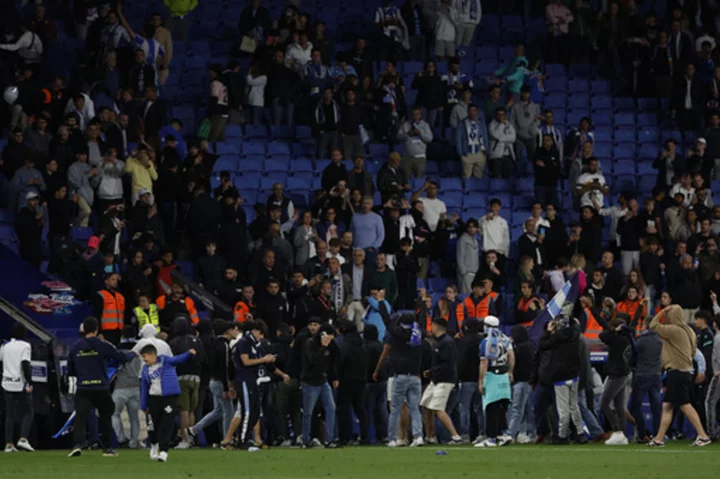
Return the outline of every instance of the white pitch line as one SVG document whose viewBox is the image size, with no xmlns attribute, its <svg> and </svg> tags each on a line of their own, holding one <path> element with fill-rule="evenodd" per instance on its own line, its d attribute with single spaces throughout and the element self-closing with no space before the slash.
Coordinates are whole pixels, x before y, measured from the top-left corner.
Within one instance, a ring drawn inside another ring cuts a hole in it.
<svg viewBox="0 0 720 479">
<path fill-rule="evenodd" d="M 566 447 L 558 446 L 556 447 L 528 448 L 525 449 L 536 451 L 540 449 L 544 452 L 598 452 L 603 451 L 615 453 L 615 452 L 630 453 L 647 453 L 690 454 L 705 454 L 712 453 L 712 450 L 689 449 L 687 450 L 659 448 L 635 448 L 609 447 L 588 448 Z M 451 446 L 445 449 L 438 449 L 445 452 L 450 453 L 454 451 L 476 451 L 479 453 L 501 449 L 502 448 L 483 448 Z M 417 451 L 418 449 L 431 450 L 436 448 L 424 446 L 421 448 L 394 448 L 395 451 L 409 450 Z M 509 449 L 516 451 L 522 451 L 523 447 L 516 447 L 510 446 Z M 503 447 L 502 450 L 508 450 L 508 447 Z"/>
</svg>

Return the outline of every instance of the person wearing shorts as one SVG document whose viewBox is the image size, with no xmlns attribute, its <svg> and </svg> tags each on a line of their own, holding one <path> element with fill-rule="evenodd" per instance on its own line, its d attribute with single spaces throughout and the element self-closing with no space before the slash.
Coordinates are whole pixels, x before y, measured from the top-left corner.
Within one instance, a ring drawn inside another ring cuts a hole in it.
<svg viewBox="0 0 720 479">
<path fill-rule="evenodd" d="M 424 408 L 432 412 L 432 415 L 426 415 L 426 423 L 432 420 L 433 424 L 426 424 L 426 430 L 433 430 L 435 416 L 451 435 L 450 444 L 462 444 L 462 439 L 455 428 L 450 417 L 445 410 L 449 396 L 457 381 L 457 352 L 454 341 L 451 337 L 446 334 L 447 328 L 447 321 L 442 318 L 437 318 L 432 321 L 431 331 L 437 342 L 433 349 L 431 369 L 424 372 L 425 377 L 430 377 L 431 381 L 423 393 L 420 404 Z"/>
<path fill-rule="evenodd" d="M 646 446 L 653 447 L 664 447 L 664 437 L 672 421 L 674 407 L 678 408 L 691 423 L 698 435 L 692 446 L 701 447 L 711 444 L 711 440 L 706 433 L 699 416 L 692 404 L 691 389 L 693 385 L 692 362 L 698 344 L 694 330 L 687 325 L 684 320 L 683 310 L 677 305 L 671 305 L 661 310 L 653 319 L 649 327 L 663 339 L 663 346 L 661 355 L 662 365 L 665 372 L 665 392 L 662 405 L 662 413 L 661 422 L 656 435 Z"/>
<path fill-rule="evenodd" d="M 195 411 L 198 405 L 199 393 L 199 377 L 195 376 L 190 377 L 185 375 L 189 379 L 180 379 L 179 382 L 181 393 L 178 400 L 179 408 L 182 411 L 188 412 Z"/>
<path fill-rule="evenodd" d="M 456 42 L 458 47 L 467 47 L 471 46 L 475 30 L 481 19 L 482 11 L 481 4 L 481 0 L 455 0 L 453 3 L 453 9 L 455 13 L 457 21 L 455 28 L 456 32 Z"/>
<path fill-rule="evenodd" d="M 441 61 L 445 58 L 450 58 L 455 56 L 455 40 L 456 32 L 455 25 L 457 19 L 455 13 L 451 7 L 451 0 L 442 0 L 438 11 L 435 29 L 436 38 L 435 51 L 438 60 Z"/>
</svg>

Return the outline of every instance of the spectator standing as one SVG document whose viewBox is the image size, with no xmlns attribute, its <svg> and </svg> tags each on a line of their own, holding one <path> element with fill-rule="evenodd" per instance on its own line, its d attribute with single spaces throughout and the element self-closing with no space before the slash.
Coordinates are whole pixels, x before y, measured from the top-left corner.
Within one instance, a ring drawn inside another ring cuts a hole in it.
<svg viewBox="0 0 720 479">
<path fill-rule="evenodd" d="M 534 156 L 536 148 L 536 137 L 540 120 L 542 119 L 540 107 L 530 99 L 530 87 L 525 85 L 521 88 L 520 97 L 520 101 L 514 104 L 510 110 L 510 122 L 513 126 L 516 132 L 516 139 L 514 143 L 514 156 L 517 161 L 521 161 L 523 148 L 524 146 L 527 156 L 531 161 Z M 521 173 L 525 169 L 521 168 Z"/>
<path fill-rule="evenodd" d="M 174 39 L 180 41 L 185 40 L 187 35 L 189 24 L 187 17 L 198 5 L 198 0 L 163 0 L 169 14 L 166 20 L 166 25 L 169 32 L 173 35 Z M 253 4 L 259 5 L 260 0 L 254 0 Z"/>
<path fill-rule="evenodd" d="M 548 57 L 555 63 L 562 62 L 567 63 L 569 50 L 569 27 L 574 19 L 573 15 L 569 8 L 563 4 L 562 0 L 553 0 L 545 9 L 545 17 L 548 28 L 548 41 L 550 54 Z"/>
<path fill-rule="evenodd" d="M 510 97 L 516 102 L 520 102 L 520 92 L 529 63 L 525 55 L 525 46 L 521 43 L 515 46 L 514 56 L 505 65 L 494 72 L 494 78 L 496 82 L 507 83 L 508 101 Z"/>
<path fill-rule="evenodd" d="M 480 219 L 479 224 L 479 230 L 483 240 L 482 251 L 486 255 L 491 251 L 495 251 L 498 256 L 498 262 L 497 267 L 500 271 L 504 271 L 505 262 L 509 254 L 510 248 L 510 240 L 508 224 L 506 220 L 500 216 L 500 212 L 502 205 L 500 199 L 494 198 L 490 200 L 490 212 Z"/>
<path fill-rule="evenodd" d="M 119 446 L 124 444 L 133 449 L 139 448 L 139 437 L 140 429 L 139 416 L 141 396 L 140 383 L 142 360 L 137 357 L 127 362 L 118 370 L 114 380 L 114 387 L 112 396 L 115 406 L 112 422 L 113 428 L 118 440 Z M 135 338 L 138 329 L 133 326 L 127 326 L 123 331 L 123 336 L 118 347 L 120 351 L 127 353 L 131 352 L 136 343 Z M 124 409 L 126 409 L 130 425 L 130 437 L 126 437 L 121 416 Z"/>
<path fill-rule="evenodd" d="M 552 139 L 553 143 L 559 154 L 561 159 L 564 158 L 563 153 L 563 136 L 562 132 L 558 127 L 554 126 L 554 112 L 548 108 L 543 111 L 541 123 L 537 129 L 536 138 L 537 146 L 538 148 L 543 147 L 545 135 L 550 135 Z"/>
<path fill-rule="evenodd" d="M 557 149 L 555 141 L 551 133 L 542 135 L 542 146 L 536 150 L 534 154 L 535 200 L 546 206 L 558 204 L 557 191 L 557 186 L 561 171 L 562 159 L 561 155 Z"/>
<path fill-rule="evenodd" d="M 353 234 L 353 246 L 364 250 L 368 253 L 373 253 L 368 256 L 368 260 L 374 259 L 375 255 L 382 245 L 385 238 L 385 234 L 384 225 L 381 217 L 376 213 L 372 211 L 373 201 L 371 197 L 367 196 L 362 199 L 362 210 L 354 214 L 351 221 L 350 230 Z"/>
<path fill-rule="evenodd" d="M 443 108 L 446 101 L 445 86 L 440 75 L 438 75 L 436 65 L 432 59 L 425 62 L 424 69 L 416 74 L 411 86 L 418 91 L 416 101 L 416 105 L 422 109 L 422 118 L 432 128 L 436 127 L 442 119 Z"/>
<path fill-rule="evenodd" d="M 606 324 L 601 316 L 596 316 L 604 327 L 598 338 L 608 346 L 608 361 L 606 372 L 608 376 L 601 401 L 601 407 L 604 416 L 609 423 L 612 433 L 611 437 L 604 443 L 607 445 L 628 445 L 628 440 L 624 433 L 627 401 L 626 390 L 627 377 L 630 372 L 630 361 L 634 354 L 632 350 L 634 346 L 632 337 L 633 333 L 623 320 L 616 319 Z"/>
<path fill-rule="evenodd" d="M 339 145 L 338 128 L 340 123 L 341 113 L 340 107 L 337 102 L 333 99 L 334 93 L 332 87 L 326 86 L 322 91 L 322 98 L 315 108 L 313 114 L 312 123 L 316 140 L 316 151 L 318 159 L 325 158 L 328 153 L 331 158 Z"/>
<path fill-rule="evenodd" d="M 510 178 L 516 160 L 514 149 L 514 144 L 517 138 L 515 129 L 511 123 L 507 120 L 506 110 L 501 107 L 495 111 L 494 120 L 491 121 L 488 129 L 489 141 L 490 173 L 493 178 Z"/>
<path fill-rule="evenodd" d="M 702 112 L 705 107 L 705 86 L 701 80 L 695 77 L 696 72 L 696 68 L 694 64 L 690 63 L 684 67 L 684 74 L 675 82 L 673 95 L 672 108 L 672 117 L 678 119 L 680 127 L 684 129 L 696 130 L 700 129 L 702 120 Z"/>
<path fill-rule="evenodd" d="M 341 329 L 343 340 L 339 347 L 340 352 L 338 369 L 340 381 L 338 389 L 338 426 L 340 445 L 346 445 L 352 440 L 354 423 L 352 413 L 356 414 L 360 429 L 360 443 L 368 443 L 368 419 L 365 404 L 365 397 L 370 356 L 368 349 L 362 336 L 357 330 L 355 323 L 345 323 Z"/>
<path fill-rule="evenodd" d="M 604 203 L 604 195 L 610 193 L 603 173 L 599 171 L 599 164 L 597 158 L 591 158 L 588 164 L 588 169 L 586 173 L 581 174 L 578 178 L 575 194 L 580 197 L 580 207 L 588 206 L 593 208 L 595 204 L 602 206 Z"/>
<path fill-rule="evenodd" d="M 486 162 L 485 147 L 483 136 L 483 127 L 478 119 L 478 109 L 476 104 L 469 104 L 467 108 L 467 118 L 459 122 L 455 134 L 456 152 L 460 158 L 463 169 L 463 178 L 468 179 L 472 176 L 482 178 Z"/>
<path fill-rule="evenodd" d="M 46 212 L 46 204 L 44 200 L 40 206 L 40 197 L 36 191 L 29 191 L 25 196 L 26 205 L 17 213 L 15 224 L 15 232 L 19 243 L 19 253 L 21 258 L 35 268 L 40 268 L 42 260 L 42 234 L 44 226 L 44 219 Z"/>
<path fill-rule="evenodd" d="M 456 34 L 455 42 L 458 49 L 458 55 L 463 57 L 466 49 L 471 46 L 475 30 L 481 21 L 482 13 L 481 0 L 454 0 L 452 3 L 452 9 L 456 12 L 457 22 L 455 26 Z"/>
<path fill-rule="evenodd" d="M 471 218 L 466 223 L 465 231 L 458 240 L 456 256 L 456 261 L 458 272 L 458 278 L 459 292 L 462 294 L 467 294 L 471 292 L 476 273 L 479 269 L 479 244 L 476 237 L 479 227 L 477 220 Z"/>
<path fill-rule="evenodd" d="M 619 219 L 617 229 L 620 238 L 621 260 L 623 275 L 628 275 L 633 268 L 639 268 L 640 260 L 640 239 L 642 235 L 642 228 L 643 226 L 640 222 L 638 214 L 638 204 L 636 199 L 632 198 L 628 201 L 627 212 L 623 218 Z"/>
<path fill-rule="evenodd" d="M 284 117 L 287 125 L 292 127 L 294 118 L 295 96 L 296 87 L 299 83 L 299 77 L 296 72 L 286 65 L 284 53 L 280 50 L 275 52 L 272 65 L 270 67 L 268 74 L 268 81 L 266 89 L 266 95 L 268 102 L 271 106 L 272 112 L 273 125 L 280 126 Z"/>
</svg>

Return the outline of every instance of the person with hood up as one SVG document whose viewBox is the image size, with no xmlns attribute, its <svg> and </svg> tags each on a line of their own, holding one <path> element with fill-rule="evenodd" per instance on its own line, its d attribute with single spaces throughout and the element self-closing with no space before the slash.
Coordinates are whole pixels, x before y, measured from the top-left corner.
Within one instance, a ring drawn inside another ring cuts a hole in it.
<svg viewBox="0 0 720 479">
<path fill-rule="evenodd" d="M 611 429 L 612 435 L 604 444 L 609 445 L 628 445 L 628 440 L 624 433 L 626 418 L 625 412 L 627 403 L 626 390 L 627 377 L 630 372 L 631 360 L 633 354 L 632 350 L 635 346 L 632 331 L 622 319 L 614 319 L 608 323 L 604 322 L 602 316 L 597 316 L 604 328 L 598 338 L 608 346 L 608 362 L 605 369 L 607 378 L 601 401 L 601 407 L 603 414 Z M 614 407 L 610 408 L 611 402 Z"/>
<path fill-rule="evenodd" d="M 367 384 L 365 395 L 365 406 L 368 423 L 372 420 L 374 425 L 376 438 L 378 443 L 383 443 L 387 437 L 388 419 L 387 403 L 388 401 L 387 392 L 388 388 L 387 383 L 387 367 L 381 367 L 378 371 L 378 376 L 373 375 L 377 366 L 383 351 L 383 346 L 379 339 L 377 326 L 368 323 L 363 330 L 363 335 L 365 342 L 365 348 L 368 354 Z"/>
<path fill-rule="evenodd" d="M 659 428 L 655 437 L 646 445 L 650 447 L 663 447 L 665 435 L 673 419 L 673 411 L 676 406 L 691 423 L 698 436 L 692 446 L 701 447 L 708 446 L 711 442 L 691 401 L 691 389 L 693 385 L 693 359 L 697 344 L 696 335 L 692 328 L 685 323 L 683 311 L 679 305 L 671 305 L 662 309 L 651 321 L 650 328 L 658 334 L 663 340 L 661 358 L 663 370 L 666 370 L 665 389 L 662 406 L 662 416 Z"/>
<path fill-rule="evenodd" d="M 180 393 L 178 400 L 178 404 L 180 411 L 180 419 L 179 424 L 181 441 L 177 449 L 188 449 L 191 445 L 191 438 L 186 430 L 195 424 L 195 411 L 198 405 L 202 368 L 207 361 L 205 351 L 202 343 L 191 330 L 190 323 L 186 317 L 178 317 L 173 320 L 172 327 L 172 339 L 169 344 L 174 355 L 178 355 L 193 349 L 197 352 L 192 361 L 185 362 L 177 367 L 177 373 L 179 381 Z"/>
<path fill-rule="evenodd" d="M 512 401 L 509 413 L 509 422 L 508 429 L 506 434 L 519 444 L 527 444 L 532 442 L 531 436 L 534 435 L 535 429 L 530 399 L 531 389 L 529 382 L 534 360 L 535 353 L 532 345 L 529 340 L 528 330 L 525 326 L 519 324 L 512 327 L 510 339 L 513 345 L 513 351 L 515 358 L 515 367 L 513 371 Z"/>
<path fill-rule="evenodd" d="M 580 331 L 577 325 L 566 317 L 561 315 L 553 321 L 548 324 L 547 334 L 542 337 L 539 342 L 539 351 L 552 351 L 552 354 L 548 368 L 553 386 L 558 420 L 558 435 L 554 444 L 569 444 L 570 423 L 571 419 L 577 432 L 583 430 L 582 420 L 578 402 L 578 384 L 581 364 L 580 351 Z M 579 438 L 577 442 L 583 442 L 583 438 Z"/>
<path fill-rule="evenodd" d="M 132 350 L 135 353 L 139 354 L 143 347 L 149 344 L 154 346 L 158 355 L 173 356 L 172 350 L 166 341 L 157 337 L 158 331 L 152 324 L 145 324 L 140 330 L 138 335 L 140 339 L 137 341 Z"/>
<path fill-rule="evenodd" d="M 393 312 L 390 304 L 385 298 L 385 289 L 376 287 L 371 287 L 370 294 L 367 299 L 368 303 L 368 309 L 362 322 L 366 325 L 374 325 L 378 330 L 379 337 L 383 338 L 385 337 L 386 329 L 390 322 L 390 316 Z"/>
<path fill-rule="evenodd" d="M 139 444 L 138 440 L 140 431 L 139 413 L 140 407 L 140 382 L 142 361 L 137 357 L 120 367 L 113 381 L 114 387 L 112 394 L 115 410 L 111 421 L 119 444 L 124 444 L 133 449 L 138 448 Z M 136 344 L 135 338 L 137 329 L 134 325 L 128 325 L 124 327 L 118 350 L 128 354 Z M 130 435 L 126 436 L 121 415 L 126 407 L 130 428 Z"/>
<path fill-rule="evenodd" d="M 480 362 L 478 352 L 483 335 L 480 329 L 481 323 L 477 318 L 469 318 L 462 323 L 464 333 L 457 344 L 457 363 L 459 390 L 460 394 L 459 401 L 459 432 L 464 441 L 468 441 L 472 429 L 470 421 L 473 411 L 475 415 L 478 435 L 474 443 L 482 442 L 486 439 L 483 434 L 484 422 L 482 406 L 481 402 L 482 398 L 478 390 L 479 368 Z"/>
<path fill-rule="evenodd" d="M 353 419 L 352 412 L 354 411 L 360 426 L 360 443 L 368 444 L 368 422 L 367 413 L 364 403 L 369 363 L 369 354 L 363 339 L 354 322 L 344 321 L 340 328 L 343 340 L 339 346 L 340 352 L 340 362 L 338 370 L 340 381 L 338 392 L 338 428 L 340 444 L 345 445 L 352 441 L 353 425 Z"/>
<path fill-rule="evenodd" d="M 637 421 L 636 426 L 638 433 L 638 441 L 645 443 L 649 442 L 652 433 L 658 430 L 661 418 L 661 409 L 662 373 L 661 354 L 663 342 L 657 333 L 649 328 L 649 322 L 642 322 L 642 331 L 636 339 L 638 352 L 637 361 L 633 375 L 631 388 L 632 392 L 629 408 L 630 413 Z M 642 401 L 647 393 L 652 414 L 652 429 L 648 430 L 645 424 L 645 420 L 641 410 Z M 720 353 L 717 358 L 720 359 Z"/>
<path fill-rule="evenodd" d="M 515 358 L 512 341 L 499 330 L 499 319 L 494 316 L 485 316 L 484 323 L 487 336 L 481 341 L 479 352 L 480 362 L 478 384 L 478 390 L 482 396 L 486 425 L 487 439 L 477 443 L 474 447 L 489 448 L 502 446 L 511 442 L 512 438 L 503 432 L 506 428 L 507 407 L 511 399 L 511 384 L 515 363 Z"/>
</svg>

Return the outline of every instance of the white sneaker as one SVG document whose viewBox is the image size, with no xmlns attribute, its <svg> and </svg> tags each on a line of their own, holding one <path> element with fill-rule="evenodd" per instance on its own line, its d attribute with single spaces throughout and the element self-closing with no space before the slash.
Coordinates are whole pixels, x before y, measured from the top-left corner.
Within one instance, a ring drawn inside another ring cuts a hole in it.
<svg viewBox="0 0 720 479">
<path fill-rule="evenodd" d="M 424 441 L 423 441 L 422 437 L 417 437 L 419 438 L 414 439 L 410 446 L 411 447 L 420 447 L 424 445 Z"/>
<path fill-rule="evenodd" d="M 404 447 L 408 446 L 408 444 L 407 440 L 403 439 L 399 440 L 397 440 L 397 447 Z"/>
<path fill-rule="evenodd" d="M 481 434 L 482 435 L 478 435 L 472 443 L 474 445 L 480 444 L 481 443 L 487 439 L 487 437 Z"/>
<path fill-rule="evenodd" d="M 605 441 L 604 445 L 628 445 L 629 442 L 626 436 L 621 432 L 616 431 L 612 433 L 611 437 Z"/>
<path fill-rule="evenodd" d="M 323 447 L 323 445 L 318 438 L 313 438 L 312 441 L 312 446 L 315 447 Z"/>
<path fill-rule="evenodd" d="M 152 444 L 150 450 L 150 458 L 153 462 L 158 460 L 159 452 L 159 444 Z"/>
<path fill-rule="evenodd" d="M 22 450 L 28 452 L 33 452 L 35 451 L 33 447 L 32 447 L 27 439 L 20 439 L 17 443 L 16 445 L 17 449 Z"/>
<path fill-rule="evenodd" d="M 6 445 L 5 449 L 4 450 L 5 453 L 10 453 L 19 452 L 14 445 Z"/>
<path fill-rule="evenodd" d="M 429 437 L 425 438 L 425 443 L 432 445 L 433 444 L 438 444 L 438 440 L 437 437 Z"/>
<path fill-rule="evenodd" d="M 299 437 L 296 437 L 295 444 L 297 446 L 301 446 L 303 445 L 303 441 L 301 436 L 297 436 Z"/>
<path fill-rule="evenodd" d="M 394 448 L 399 447 L 398 442 L 399 441 L 390 441 L 389 443 L 388 441 L 387 447 L 392 448 Z M 8 451 L 6 450 L 6 452 L 10 452 Z"/>
<path fill-rule="evenodd" d="M 483 448 L 493 448 L 498 447 L 498 444 L 495 439 L 489 438 L 488 438 L 474 445 L 474 447 Z"/>
<path fill-rule="evenodd" d="M 167 462 L 168 457 L 168 453 L 164 451 L 162 452 L 160 452 L 157 459 L 158 462 L 163 462 L 163 463 Z"/>
<path fill-rule="evenodd" d="M 247 449 L 248 452 L 257 452 L 261 449 L 255 446 L 249 446 Z"/>
<path fill-rule="evenodd" d="M 292 442 L 290 439 L 286 439 L 281 443 L 279 447 L 285 448 L 290 447 L 294 444 Z"/>
<path fill-rule="evenodd" d="M 181 441 L 174 449 L 183 450 L 192 448 L 190 443 L 185 441 Z"/>
<path fill-rule="evenodd" d="M 500 448 L 501 447 L 508 444 L 512 442 L 512 437 L 508 435 L 502 435 L 497 437 L 497 444 Z"/>
<path fill-rule="evenodd" d="M 534 442 L 527 433 L 519 433 L 516 439 L 516 443 L 519 444 L 529 444 L 533 442 Z"/>
</svg>

